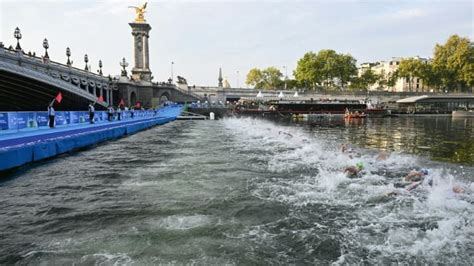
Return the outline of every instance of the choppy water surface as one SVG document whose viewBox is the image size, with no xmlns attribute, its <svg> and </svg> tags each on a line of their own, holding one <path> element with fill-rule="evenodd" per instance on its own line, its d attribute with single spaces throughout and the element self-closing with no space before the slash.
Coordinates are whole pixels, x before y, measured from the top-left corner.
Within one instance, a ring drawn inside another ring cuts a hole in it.
<svg viewBox="0 0 474 266">
<path fill-rule="evenodd" d="M 307 124 L 279 123 L 261 120 L 232 118 L 221 121 L 178 121 L 87 150 L 7 173 L 0 186 L 0 264 L 74 264 L 78 265 L 147 264 L 309 264 L 404 263 L 472 265 L 474 255 L 473 198 L 473 122 L 469 119 L 459 123 L 448 118 L 401 118 L 345 124 L 342 120 Z M 427 167 L 434 186 L 425 184 L 410 193 L 394 186 L 411 168 Z M 361 179 L 349 179 L 340 170 L 359 161 L 366 166 Z M 351 155 L 339 152 L 339 143 L 352 142 L 355 152 Z M 393 151 L 386 160 L 377 160 L 376 156 L 381 149 Z M 453 185 L 463 186 L 465 193 L 457 194 L 452 191 Z M 383 196 L 390 191 L 397 191 L 399 196 Z"/>
</svg>

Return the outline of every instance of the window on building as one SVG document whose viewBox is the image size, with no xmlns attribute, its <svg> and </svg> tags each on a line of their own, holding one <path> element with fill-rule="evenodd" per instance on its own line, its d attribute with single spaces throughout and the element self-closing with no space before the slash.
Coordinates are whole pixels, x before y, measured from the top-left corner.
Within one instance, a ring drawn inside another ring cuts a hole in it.
<svg viewBox="0 0 474 266">
<path fill-rule="evenodd" d="M 406 82 L 409 82 L 410 81 L 408 76 L 406 79 Z"/>
<path fill-rule="evenodd" d="M 396 62 L 396 65 L 399 65 L 400 63 L 401 62 Z"/>
<path fill-rule="evenodd" d="M 417 77 L 417 83 L 421 82 L 420 81 L 419 77 L 418 79 Z"/>
<path fill-rule="evenodd" d="M 416 84 L 416 88 L 419 89 L 419 84 Z"/>
<path fill-rule="evenodd" d="M 392 65 L 393 63 L 394 62 L 390 61 L 389 65 Z"/>
</svg>

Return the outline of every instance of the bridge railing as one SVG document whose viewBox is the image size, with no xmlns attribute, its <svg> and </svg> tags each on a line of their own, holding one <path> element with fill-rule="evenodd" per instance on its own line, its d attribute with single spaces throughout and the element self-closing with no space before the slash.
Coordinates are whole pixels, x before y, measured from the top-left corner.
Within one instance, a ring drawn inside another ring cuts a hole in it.
<svg viewBox="0 0 474 266">
<path fill-rule="evenodd" d="M 22 61 L 29 61 L 41 64 L 45 67 L 52 66 L 65 72 L 72 72 L 78 72 L 74 74 L 86 76 L 101 80 L 103 82 L 108 81 L 108 77 L 89 71 L 84 70 L 71 65 L 71 66 L 50 60 L 45 61 L 44 58 L 33 54 L 28 54 L 23 51 L 11 50 L 4 47 L 0 48 L 0 52 L 3 52 L 7 56 L 13 59 L 21 58 Z"/>
</svg>

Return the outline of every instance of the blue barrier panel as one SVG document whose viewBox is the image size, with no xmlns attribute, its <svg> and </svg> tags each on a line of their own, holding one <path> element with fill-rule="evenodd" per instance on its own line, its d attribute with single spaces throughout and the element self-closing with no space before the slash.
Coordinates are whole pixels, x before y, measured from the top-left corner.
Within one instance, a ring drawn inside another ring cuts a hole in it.
<svg viewBox="0 0 474 266">
<path fill-rule="evenodd" d="M 93 127 L 83 126 L 77 128 L 67 129 L 40 132 L 36 135 L 28 135 L 16 138 L 0 140 L 0 144 L 6 148 L 0 149 L 0 171 L 19 166 L 32 161 L 36 161 L 48 158 L 53 157 L 59 154 L 96 144 L 104 141 L 119 138 L 126 134 L 130 135 L 141 130 L 149 128 L 155 125 L 163 124 L 176 119 L 174 115 L 179 113 L 180 108 L 172 108 L 168 107 L 159 111 L 162 115 L 158 117 L 154 116 L 155 111 L 137 111 L 138 115 L 146 117 L 144 120 L 130 120 L 120 123 L 105 123 L 102 125 L 94 125 Z M 47 112 L 20 112 L 18 113 L 0 113 L 3 120 L 3 127 L 14 128 L 18 126 L 23 127 L 37 123 L 40 126 L 46 125 L 48 121 Z M 88 112 L 57 112 L 56 115 L 59 119 L 60 123 L 65 120 L 68 122 L 82 122 L 80 117 L 85 116 L 88 118 Z M 106 119 L 107 113 L 99 111 L 100 116 Z M 36 144 L 24 144 L 22 143 L 34 143 Z"/>
<path fill-rule="evenodd" d="M 93 134 L 86 134 L 84 135 L 78 135 L 74 137 L 75 144 L 75 148 L 82 148 L 90 145 L 95 144 L 95 140 L 92 135 Z"/>
<path fill-rule="evenodd" d="M 5 113 L 0 113 L 0 130 L 7 130 L 8 128 L 8 113 L 4 112 Z"/>
<path fill-rule="evenodd" d="M 0 151 L 0 170 L 3 170 L 23 165 L 32 161 L 33 159 L 33 145 L 24 145 L 17 147 L 1 150 Z"/>
<path fill-rule="evenodd" d="M 56 145 L 57 144 L 53 141 L 49 142 L 42 142 L 34 145 L 33 150 L 33 159 L 34 161 L 38 161 L 44 159 L 57 155 Z"/>
<path fill-rule="evenodd" d="M 75 142 L 74 137 L 67 137 L 65 138 L 61 138 L 56 140 L 56 148 L 57 154 L 59 154 L 67 152 L 72 150 L 75 149 Z"/>
</svg>

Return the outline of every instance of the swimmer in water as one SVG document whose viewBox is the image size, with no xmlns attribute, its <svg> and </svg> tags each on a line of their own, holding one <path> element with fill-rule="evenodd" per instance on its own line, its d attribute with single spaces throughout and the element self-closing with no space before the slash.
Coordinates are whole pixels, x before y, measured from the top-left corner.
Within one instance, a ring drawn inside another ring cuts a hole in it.
<svg viewBox="0 0 474 266">
<path fill-rule="evenodd" d="M 403 181 L 414 182 L 423 181 L 424 178 L 427 174 L 428 176 L 428 170 L 424 169 L 422 169 L 419 171 L 413 170 L 408 173 L 403 179 Z"/>
<path fill-rule="evenodd" d="M 347 175 L 347 177 L 351 178 L 355 178 L 360 177 L 360 175 L 362 171 L 364 168 L 363 164 L 360 162 L 353 166 L 349 166 L 345 168 L 343 172 Z"/>
<path fill-rule="evenodd" d="M 344 153 L 349 153 L 353 152 L 353 150 L 351 146 L 349 146 L 351 145 L 347 143 L 343 143 L 342 145 L 341 143 L 340 149 L 341 147 L 341 152 Z"/>
</svg>

